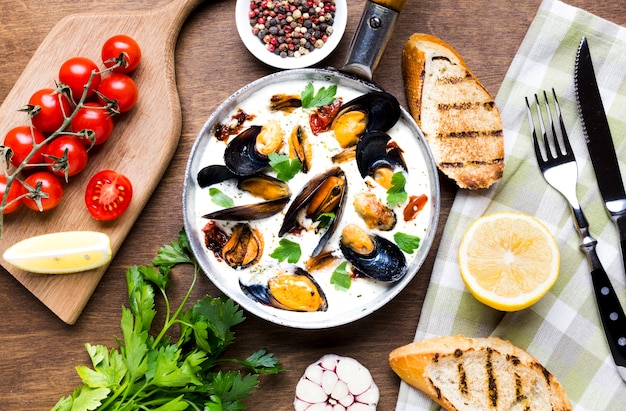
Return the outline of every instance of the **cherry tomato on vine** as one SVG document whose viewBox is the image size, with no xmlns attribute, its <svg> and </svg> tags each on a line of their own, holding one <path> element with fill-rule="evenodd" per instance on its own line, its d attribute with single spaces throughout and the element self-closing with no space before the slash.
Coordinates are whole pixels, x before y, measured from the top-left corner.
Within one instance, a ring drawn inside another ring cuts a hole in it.
<svg viewBox="0 0 626 411">
<path fill-rule="evenodd" d="M 27 197 L 23 198 L 23 203 L 29 208 L 35 211 L 47 211 L 57 206 L 61 201 L 63 194 L 63 187 L 59 178 L 50 172 L 46 171 L 39 171 L 29 176 L 24 180 L 24 184 L 33 188 L 35 190 L 40 183 L 40 194 L 38 197 L 41 203 L 41 209 L 40 209 L 36 199 Z"/>
<path fill-rule="evenodd" d="M 117 218 L 125 212 L 129 205 L 132 198 L 132 185 L 129 179 L 125 176 L 113 170 L 101 170 L 94 175 L 88 183 L 85 193 L 85 203 L 90 214 L 97 220 L 112 220 Z"/>
<path fill-rule="evenodd" d="M 34 143 L 38 144 L 44 141 L 46 137 L 38 130 L 29 126 L 19 126 L 10 130 L 6 135 L 3 144 L 11 148 L 14 153 L 10 159 L 11 164 L 17 167 L 24 162 L 33 149 Z M 42 149 L 37 150 L 29 160 L 27 164 L 42 164 L 44 160 L 42 154 L 45 147 L 40 148 Z"/>
<path fill-rule="evenodd" d="M 9 214 L 15 211 L 20 208 L 23 202 L 23 199 L 17 199 L 25 193 L 25 189 L 20 182 L 14 179 L 11 185 L 5 205 L 3 212 L 3 214 Z M 6 192 L 7 183 L 7 179 L 4 174 L 0 174 L 0 204 L 3 200 Z"/>
<path fill-rule="evenodd" d="M 86 146 L 77 138 L 67 135 L 63 135 L 56 138 L 48 144 L 44 152 L 45 161 L 49 166 L 50 171 L 54 174 L 63 177 L 68 177 L 73 176 L 79 173 L 86 167 L 89 158 Z"/>
<path fill-rule="evenodd" d="M 71 129 L 73 133 L 78 133 L 84 130 L 91 130 L 94 134 L 93 144 L 98 145 L 102 144 L 108 140 L 114 129 L 114 121 L 111 113 L 107 107 L 94 102 L 86 102 L 76 113 L 71 122 Z M 85 136 L 81 136 L 80 141 L 88 147 L 92 146 L 92 141 Z"/>
<path fill-rule="evenodd" d="M 96 71 L 93 78 L 88 88 L 86 98 L 92 96 L 100 83 L 101 77 L 97 65 L 90 59 L 83 57 L 73 57 L 64 62 L 59 69 L 59 81 L 68 86 L 71 90 L 72 96 L 77 103 L 83 95 L 85 86 L 89 82 L 92 72 Z"/>
<path fill-rule="evenodd" d="M 99 96 L 100 100 L 103 104 L 108 104 L 107 99 L 111 101 L 117 101 L 117 110 L 121 113 L 126 112 L 133 108 L 138 98 L 138 89 L 133 79 L 125 74 L 114 73 L 104 78 L 99 85 L 98 92 L 106 98 Z"/>
<path fill-rule="evenodd" d="M 131 37 L 124 35 L 115 35 L 107 40 L 102 47 L 101 55 L 104 65 L 108 68 L 114 66 L 122 55 L 121 64 L 113 69 L 112 71 L 116 73 L 128 73 L 134 70 L 138 65 L 141 59 L 141 50 L 137 42 Z"/>
<path fill-rule="evenodd" d="M 51 133 L 58 130 L 64 122 L 65 117 L 71 114 L 69 101 L 66 95 L 50 88 L 39 90 L 33 94 L 29 100 L 28 104 L 34 107 L 38 107 L 38 111 L 32 113 L 32 124 L 39 130 L 45 133 Z"/>
</svg>

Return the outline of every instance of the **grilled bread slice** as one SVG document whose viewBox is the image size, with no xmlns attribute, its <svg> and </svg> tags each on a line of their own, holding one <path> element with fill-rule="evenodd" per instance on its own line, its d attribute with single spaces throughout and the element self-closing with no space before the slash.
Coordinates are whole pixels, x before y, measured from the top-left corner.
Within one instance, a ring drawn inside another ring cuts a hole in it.
<svg viewBox="0 0 626 411">
<path fill-rule="evenodd" d="M 424 392 L 442 407 L 449 411 L 526 410 L 542 410 L 563 411 L 573 409 L 563 388 L 550 372 L 527 352 L 509 342 L 496 337 L 478 338 L 469 338 L 462 336 L 443 336 L 416 342 L 397 348 L 390 353 L 389 360 L 390 366 L 401 379 Z"/>
<path fill-rule="evenodd" d="M 448 44 L 433 35 L 417 33 L 410 36 L 403 49 L 402 60 L 402 72 L 409 110 L 424 134 L 429 145 L 438 168 L 461 188 L 474 189 L 487 188 L 502 177 L 504 166 L 504 143 L 501 116 L 493 98 L 467 66 L 462 57 Z"/>
</svg>

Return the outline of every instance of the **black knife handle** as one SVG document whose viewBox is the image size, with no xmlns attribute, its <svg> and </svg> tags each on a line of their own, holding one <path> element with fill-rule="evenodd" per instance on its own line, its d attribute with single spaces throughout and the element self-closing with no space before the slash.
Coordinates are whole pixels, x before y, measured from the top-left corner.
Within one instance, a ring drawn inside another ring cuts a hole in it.
<svg viewBox="0 0 626 411">
<path fill-rule="evenodd" d="M 611 282 L 604 269 L 600 266 L 591 272 L 592 281 L 599 311 L 606 337 L 609 346 L 614 360 L 617 366 L 626 366 L 626 317 Z"/>
</svg>

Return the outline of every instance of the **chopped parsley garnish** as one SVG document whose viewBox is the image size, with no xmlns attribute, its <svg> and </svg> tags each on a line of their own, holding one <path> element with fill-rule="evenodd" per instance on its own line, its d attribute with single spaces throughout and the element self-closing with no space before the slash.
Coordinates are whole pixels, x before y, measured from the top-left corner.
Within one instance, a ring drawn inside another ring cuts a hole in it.
<svg viewBox="0 0 626 411">
<path fill-rule="evenodd" d="M 294 264 L 298 262 L 301 256 L 301 252 L 300 245 L 297 243 L 284 238 L 279 241 L 279 246 L 269 256 L 281 262 L 287 260 L 289 263 Z"/>
<path fill-rule="evenodd" d="M 211 198 L 212 202 L 219 206 L 227 208 L 234 206 L 234 201 L 228 196 L 218 189 L 213 187 L 209 189 L 209 194 Z"/>
<path fill-rule="evenodd" d="M 348 262 L 344 261 L 336 267 L 332 274 L 330 279 L 330 283 L 334 285 L 336 289 L 345 291 L 349 289 L 351 285 L 351 279 L 350 275 L 346 269 L 347 263 Z"/>
<path fill-rule="evenodd" d="M 302 170 L 302 164 L 299 159 L 296 158 L 291 161 L 288 156 L 283 154 L 274 153 L 270 153 L 269 156 L 270 161 L 270 165 L 277 173 L 277 178 L 281 180 L 286 182 L 290 180 L 298 173 Z"/>
<path fill-rule="evenodd" d="M 398 247 L 407 253 L 412 254 L 420 245 L 421 238 L 419 237 L 400 232 L 394 233 L 394 240 Z"/>
<path fill-rule="evenodd" d="M 401 204 L 407 200 L 408 196 L 405 190 L 406 180 L 405 175 L 401 172 L 397 172 L 392 175 L 391 181 L 392 185 L 387 191 L 387 201 L 389 205 L 393 206 Z"/>
<path fill-rule="evenodd" d="M 323 228 L 327 227 L 336 216 L 335 213 L 329 212 L 328 213 L 324 213 L 318 216 L 317 221 L 319 222 L 318 227 L 319 228 Z"/>
<path fill-rule="evenodd" d="M 337 90 L 337 85 L 332 85 L 327 88 L 325 87 L 321 87 L 316 94 L 312 83 L 308 82 L 304 90 L 301 94 L 301 100 L 303 108 L 311 108 L 323 106 L 332 104 L 335 99 L 335 95 Z"/>
</svg>

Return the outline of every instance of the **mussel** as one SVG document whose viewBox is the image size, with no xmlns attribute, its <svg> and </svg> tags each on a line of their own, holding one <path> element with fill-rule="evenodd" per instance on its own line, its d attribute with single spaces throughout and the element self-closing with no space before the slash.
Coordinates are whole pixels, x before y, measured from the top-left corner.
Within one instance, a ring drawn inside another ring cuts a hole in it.
<svg viewBox="0 0 626 411">
<path fill-rule="evenodd" d="M 289 187 L 285 182 L 271 176 L 263 174 L 257 174 L 246 176 L 240 176 L 233 173 L 225 166 L 221 165 L 211 165 L 204 168 L 199 172 L 197 177 L 198 183 L 201 187 L 206 187 L 224 181 L 231 179 L 236 179 L 238 188 L 248 192 L 256 197 L 262 198 L 267 201 L 258 203 L 242 205 L 219 210 L 202 216 L 208 219 L 238 221 L 262 219 L 273 215 L 281 211 L 289 201 L 291 194 Z"/>
<path fill-rule="evenodd" d="M 269 154 L 276 152 L 279 150 L 283 143 L 284 136 L 279 121 L 270 121 L 263 126 L 253 125 L 243 131 L 230 141 L 225 150 L 224 155 L 224 162 L 227 168 L 236 175 L 245 176 L 258 173 L 265 169 L 269 166 Z"/>
<path fill-rule="evenodd" d="M 397 122 L 401 114 L 401 110 L 398 100 L 390 93 L 373 91 L 362 95 L 354 99 L 343 104 L 333 121 L 332 128 L 339 143 L 344 148 L 356 144 L 360 136 L 364 133 L 376 130 L 381 131 L 387 131 Z"/>
<path fill-rule="evenodd" d="M 370 176 L 385 188 L 391 187 L 391 176 L 398 167 L 407 170 L 407 167 L 403 157 L 401 148 L 394 144 L 389 144 L 391 137 L 386 133 L 379 131 L 372 131 L 362 135 L 356 147 L 356 162 L 360 173 L 363 178 Z"/>
<path fill-rule="evenodd" d="M 263 237 L 259 231 L 250 227 L 248 223 L 239 223 L 234 226 L 230 238 L 222 247 L 222 257 L 227 264 L 233 268 L 238 269 L 246 268 L 258 262 L 262 256 L 264 245 Z"/>
<path fill-rule="evenodd" d="M 312 148 L 305 130 L 301 125 L 296 125 L 292 131 L 289 138 L 289 158 L 298 158 L 302 165 L 302 172 L 307 173 L 311 167 L 311 163 L 313 155 L 312 152 Z"/>
<path fill-rule="evenodd" d="M 349 224 L 343 229 L 340 244 L 340 248 L 345 258 L 352 266 L 355 272 L 382 282 L 395 282 L 402 278 L 405 274 L 407 270 L 407 265 L 406 258 L 398 246 L 392 242 L 378 235 L 370 235 L 360 227 L 353 224 Z"/>
<path fill-rule="evenodd" d="M 316 227 L 316 231 L 320 230 L 318 220 L 324 215 L 328 218 L 327 222 L 321 230 L 325 229 L 315 249 L 310 255 L 315 256 L 320 253 L 338 225 L 344 206 L 347 190 L 347 180 L 345 174 L 341 168 L 335 167 L 326 172 L 313 177 L 293 201 L 286 213 L 281 227 L 278 234 L 282 237 L 299 225 L 298 219 L 304 217 L 310 219 Z"/>
<path fill-rule="evenodd" d="M 245 295 L 257 302 L 277 308 L 290 311 L 307 312 L 326 311 L 328 306 L 326 297 L 322 289 L 312 276 L 306 271 L 299 267 L 295 267 L 292 272 L 282 272 L 270 278 L 266 284 L 255 283 L 249 284 L 244 284 L 240 279 L 240 286 Z"/>
<path fill-rule="evenodd" d="M 373 193 L 365 191 L 357 194 L 354 198 L 353 204 L 356 212 L 363 220 L 369 229 L 377 229 L 383 231 L 390 231 L 395 227 L 397 220 L 396 212 L 381 202 L 379 198 Z"/>
</svg>

